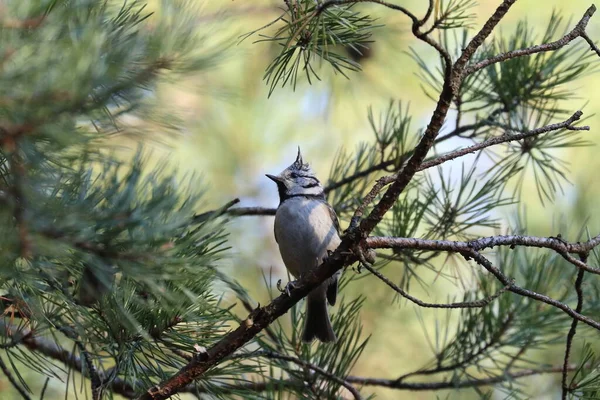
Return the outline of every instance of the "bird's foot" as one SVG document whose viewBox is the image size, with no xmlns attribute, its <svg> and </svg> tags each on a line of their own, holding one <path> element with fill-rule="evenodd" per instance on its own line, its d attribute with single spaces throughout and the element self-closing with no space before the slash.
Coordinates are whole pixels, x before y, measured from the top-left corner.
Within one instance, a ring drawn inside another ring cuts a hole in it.
<svg viewBox="0 0 600 400">
<path fill-rule="evenodd" d="M 280 292 L 281 293 L 285 293 L 288 297 L 292 297 L 290 295 L 291 290 L 295 289 L 296 288 L 296 284 L 295 281 L 291 281 L 286 284 L 284 288 L 282 288 L 282 282 L 280 278 L 277 283 L 277 288 Z"/>
<path fill-rule="evenodd" d="M 357 244 L 357 245 L 353 247 L 352 251 L 359 261 L 358 265 L 355 271 L 360 274 L 363 266 L 372 267 L 375 262 L 375 258 L 376 254 L 374 250 L 372 249 L 361 246 L 361 244 Z"/>
</svg>

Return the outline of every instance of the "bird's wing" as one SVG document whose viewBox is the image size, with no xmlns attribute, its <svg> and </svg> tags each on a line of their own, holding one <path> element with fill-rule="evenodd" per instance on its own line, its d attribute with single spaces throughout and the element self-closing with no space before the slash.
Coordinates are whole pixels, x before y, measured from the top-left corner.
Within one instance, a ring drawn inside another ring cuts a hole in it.
<svg viewBox="0 0 600 400">
<path fill-rule="evenodd" d="M 338 281 L 342 271 L 338 271 L 330 278 L 330 282 L 327 288 L 326 294 L 328 302 L 331 306 L 335 305 L 337 296 L 338 286 Z M 338 235 L 340 235 L 341 231 L 339 223 L 339 220 L 335 211 L 331 205 L 326 203 L 331 219 L 336 230 Z"/>
<path fill-rule="evenodd" d="M 326 203 L 325 203 L 329 212 L 331 218 L 333 222 L 335 228 L 339 236 L 341 233 L 341 231 L 338 218 L 336 213 L 332 206 L 330 204 Z"/>
</svg>

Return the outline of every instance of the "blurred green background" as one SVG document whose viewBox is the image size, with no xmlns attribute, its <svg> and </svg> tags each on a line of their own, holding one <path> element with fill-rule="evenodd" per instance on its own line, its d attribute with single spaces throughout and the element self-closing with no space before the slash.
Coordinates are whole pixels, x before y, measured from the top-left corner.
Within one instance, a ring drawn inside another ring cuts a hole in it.
<svg viewBox="0 0 600 400">
<path fill-rule="evenodd" d="M 206 187 L 205 210 L 217 207 L 238 196 L 242 205 L 275 207 L 278 203 L 276 187 L 263 174 L 279 172 L 294 160 L 297 145 L 301 146 L 304 158 L 325 181 L 336 152 L 342 147 L 350 151 L 361 141 L 373 140 L 366 115 L 369 105 L 377 113 L 385 108 L 392 98 L 410 103 L 414 129 L 426 126 L 435 104 L 423 94 L 416 64 L 406 53 L 411 46 L 427 60 L 437 64 L 436 55 L 412 37 L 407 18 L 380 7 L 368 7 L 384 26 L 375 30 L 369 55 L 361 60 L 363 72 L 349 74 L 349 80 L 325 67 L 320 72 L 321 80 L 309 85 L 302 79 L 294 91 L 289 87 L 278 89 L 268 99 L 268 87 L 262 78 L 266 67 L 277 53 L 273 45 L 255 42 L 257 35 L 240 42 L 239 36 L 264 25 L 279 15 L 280 2 L 252 0 L 198 1 L 198 29 L 210 32 L 210 39 L 217 43 L 224 40 L 231 44 L 211 70 L 185 79 L 160 83 L 156 96 L 167 114 L 179 118 L 184 129 L 176 136 L 162 136 L 158 126 L 146 121 L 128 121 L 136 130 L 155 131 L 150 140 L 144 140 L 156 160 L 167 158 L 183 177 L 193 173 L 199 175 L 198 184 Z M 367 299 L 361 315 L 365 335 L 372 335 L 367 349 L 352 372 L 356 375 L 392 378 L 416 369 L 431 359 L 427 336 L 432 334 L 434 324 L 445 322 L 445 312 L 419 311 L 411 304 L 393 301 L 395 295 L 373 276 L 349 285 L 341 295 L 351 297 L 364 293 Z M 592 130 L 584 134 L 592 146 L 561 151 L 560 157 L 570 163 L 570 183 L 557 195 L 555 203 L 542 205 L 533 185 L 524 190 L 530 234 L 557 235 L 560 219 L 569 220 L 569 227 L 576 230 L 589 218 L 587 224 L 593 235 L 599 230 L 600 214 L 592 215 L 600 187 L 597 183 L 600 163 L 595 144 L 599 142 L 600 116 L 592 116 L 600 103 L 600 91 L 595 90 L 600 81 L 600 74 L 589 74 L 571 89 L 579 95 L 566 106 L 571 111 L 582 109 Z M 257 301 L 265 305 L 269 294 L 262 275 L 286 281 L 287 277 L 272 234 L 273 217 L 246 217 L 230 221 L 230 253 L 223 267 L 246 286 Z M 575 23 L 590 4 L 589 0 L 521 0 L 512 8 L 494 34 L 511 33 L 517 21 L 527 18 L 541 36 L 553 9 L 561 10 L 566 18 L 572 15 Z M 373 388 L 379 399 L 479 398 L 473 391 L 453 392 L 404 392 Z M 544 375 L 525 379 L 528 390 L 535 399 L 558 399 L 559 376 Z M 411 286 L 412 294 L 426 301 L 443 301 L 450 295 L 461 295 L 462 286 L 440 279 L 426 291 L 417 285 Z M 493 12 L 500 0 L 480 0 L 474 11 L 477 15 L 477 27 Z M 535 358 L 554 365 L 562 363 L 563 351 L 536 352 Z M 117 139 L 125 157 L 136 148 L 136 140 L 124 134 Z M 424 13 L 426 1 L 395 0 L 419 15 Z M 600 39 L 600 18 L 597 14 L 591 21 L 587 31 L 592 39 Z M 45 398 L 62 398 L 63 385 L 56 382 Z M 0 394 L 9 387 L 6 381 L 0 380 Z M 515 207 L 503 209 L 507 217 L 515 213 Z M 159 3 L 150 1 L 150 7 L 159 12 Z M 394 278 L 394 268 L 388 267 L 385 273 Z M 433 281 L 434 276 L 425 276 L 426 281 Z"/>
</svg>

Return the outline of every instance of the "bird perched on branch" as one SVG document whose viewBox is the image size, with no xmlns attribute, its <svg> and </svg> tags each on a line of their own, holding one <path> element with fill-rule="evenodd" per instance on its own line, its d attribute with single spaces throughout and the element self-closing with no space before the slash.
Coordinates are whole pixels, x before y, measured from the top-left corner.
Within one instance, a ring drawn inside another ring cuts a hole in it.
<svg viewBox="0 0 600 400">
<path fill-rule="evenodd" d="M 277 184 L 280 200 L 275 219 L 274 232 L 286 268 L 294 277 L 299 278 L 310 269 L 322 263 L 330 251 L 336 250 L 341 241 L 339 234 L 339 223 L 335 211 L 326 201 L 323 188 L 308 164 L 304 163 L 299 147 L 296 161 L 277 176 L 265 175 Z M 340 270 L 335 275 L 324 282 L 307 296 L 305 322 L 302 338 L 304 342 L 311 342 L 315 337 L 322 342 L 331 342 L 337 340 L 328 315 L 327 304 L 334 305 L 336 300 Z M 289 294 L 290 284 L 286 288 Z"/>
</svg>

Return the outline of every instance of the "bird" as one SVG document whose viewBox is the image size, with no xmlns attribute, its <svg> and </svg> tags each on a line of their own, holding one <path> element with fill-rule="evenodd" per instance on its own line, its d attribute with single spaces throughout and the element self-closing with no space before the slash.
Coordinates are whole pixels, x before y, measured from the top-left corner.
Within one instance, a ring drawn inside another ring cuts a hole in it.
<svg viewBox="0 0 600 400">
<path fill-rule="evenodd" d="M 304 273 L 319 265 L 327 258 L 329 253 L 335 250 L 341 242 L 339 221 L 333 208 L 327 203 L 322 185 L 308 164 L 304 162 L 299 147 L 296 160 L 278 175 L 265 175 L 276 183 L 280 202 L 276 212 L 274 226 L 274 235 L 286 268 L 296 279 L 301 278 Z M 302 338 L 304 342 L 311 343 L 315 338 L 323 342 L 336 342 L 336 336 L 328 314 L 327 303 L 335 306 L 341 270 L 311 291 L 306 298 L 306 310 Z M 289 288 L 294 285 L 288 284 L 285 288 L 289 295 Z"/>
</svg>

